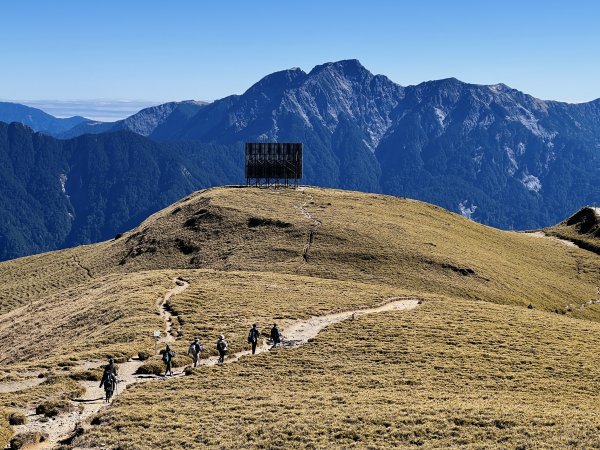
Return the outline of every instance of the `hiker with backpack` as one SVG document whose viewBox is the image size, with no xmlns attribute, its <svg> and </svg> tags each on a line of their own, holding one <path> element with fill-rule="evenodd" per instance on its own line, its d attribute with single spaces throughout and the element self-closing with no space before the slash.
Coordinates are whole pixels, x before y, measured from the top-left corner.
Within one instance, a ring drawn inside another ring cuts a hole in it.
<svg viewBox="0 0 600 450">
<path fill-rule="evenodd" d="M 250 343 L 252 348 L 252 353 L 254 356 L 256 349 L 257 344 L 261 333 L 260 332 L 257 327 L 257 325 L 255 322 L 249 332 L 248 337 L 248 343 Z"/>
<path fill-rule="evenodd" d="M 105 368 L 101 380 L 100 384 L 100 388 L 104 387 L 105 393 L 105 400 L 108 404 L 116 389 L 118 382 L 116 364 L 115 366 L 114 361 L 111 357 L 108 364 Z"/>
<path fill-rule="evenodd" d="M 191 355 L 193 359 L 194 366 L 192 367 L 196 368 L 198 366 L 200 354 L 204 350 L 202 345 L 200 344 L 199 339 L 197 336 L 191 344 L 188 350 L 188 355 Z"/>
<path fill-rule="evenodd" d="M 226 340 L 225 339 L 224 335 L 220 335 L 217 342 L 217 350 L 219 354 L 218 364 L 222 364 L 224 363 L 225 355 L 228 349 L 228 344 Z"/>
<path fill-rule="evenodd" d="M 105 367 L 104 370 L 105 374 L 107 371 L 110 371 L 117 375 L 117 367 L 115 363 L 113 358 L 112 357 L 108 359 L 108 363 Z"/>
<path fill-rule="evenodd" d="M 165 364 L 166 368 L 165 369 L 165 376 L 164 374 L 165 378 L 169 372 L 170 376 L 173 376 L 172 367 L 172 361 L 175 356 L 175 352 L 171 350 L 170 346 L 167 344 L 165 349 L 162 354 L 162 360 Z"/>
<path fill-rule="evenodd" d="M 281 341 L 281 334 L 277 326 L 277 324 L 273 324 L 273 326 L 270 333 L 270 337 L 273 344 L 271 348 L 274 348 L 280 345 Z"/>
</svg>

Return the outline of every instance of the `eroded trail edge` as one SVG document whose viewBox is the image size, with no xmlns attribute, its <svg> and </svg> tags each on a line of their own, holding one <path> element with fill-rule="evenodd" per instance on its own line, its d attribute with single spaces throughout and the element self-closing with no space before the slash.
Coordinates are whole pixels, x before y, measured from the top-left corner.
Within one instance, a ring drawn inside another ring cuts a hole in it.
<svg viewBox="0 0 600 450">
<path fill-rule="evenodd" d="M 51 449 L 74 438 L 87 420 L 101 409 L 109 406 L 103 401 L 104 393 L 96 381 L 80 381 L 86 393 L 72 402 L 76 410 L 49 420 L 33 411 L 29 411 L 29 423 L 15 427 L 15 433 L 34 432 L 38 431 L 47 436 L 46 442 L 36 445 L 37 449 Z M 379 307 L 363 308 L 313 317 L 291 323 L 283 330 L 282 347 L 292 348 L 302 346 L 318 335 L 327 326 L 365 315 L 393 311 L 404 311 L 413 309 L 422 303 L 422 299 L 410 297 L 392 297 Z M 116 396 L 123 392 L 129 384 L 166 379 L 162 377 L 135 374 L 143 362 L 138 360 L 131 360 L 124 363 L 118 364 L 119 382 L 118 390 L 113 394 Z M 165 306 L 171 297 L 184 291 L 190 285 L 180 278 L 174 278 L 176 286 L 167 292 L 161 301 L 157 302 L 157 307 L 165 322 L 165 337 L 160 340 L 163 342 L 171 342 L 177 339 L 171 332 L 171 316 Z M 225 364 L 234 362 L 245 356 L 251 356 L 251 350 L 245 350 L 226 356 Z M 201 366 L 214 366 L 218 364 L 218 356 L 212 356 L 199 361 Z M 267 352 L 272 348 L 264 338 L 256 350 L 256 354 Z M 103 366 L 103 361 L 85 363 L 86 368 Z M 183 375 L 182 370 L 174 376 L 179 377 Z"/>
</svg>

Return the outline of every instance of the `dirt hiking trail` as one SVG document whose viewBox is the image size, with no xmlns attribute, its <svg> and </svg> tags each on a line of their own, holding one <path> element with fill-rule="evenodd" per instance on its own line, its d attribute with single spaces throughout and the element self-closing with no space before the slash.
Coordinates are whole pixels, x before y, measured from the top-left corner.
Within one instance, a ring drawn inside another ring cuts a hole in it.
<svg viewBox="0 0 600 450">
<path fill-rule="evenodd" d="M 524 234 L 530 235 L 536 237 L 548 239 L 558 242 L 566 246 L 575 248 L 579 248 L 579 246 L 574 243 L 574 242 L 556 237 L 554 236 L 547 235 L 545 232 L 541 231 L 538 231 L 534 232 L 528 232 Z"/>
<path fill-rule="evenodd" d="M 305 201 L 297 207 L 301 214 L 312 222 L 311 226 L 308 231 L 307 236 L 306 243 L 303 249 L 302 254 L 303 260 L 302 265 L 308 262 L 309 252 L 316 236 L 317 228 L 321 226 L 322 222 L 306 209 L 309 204 L 314 204 L 314 197 L 309 193 L 309 199 Z M 300 187 L 296 189 L 301 192 L 304 196 L 306 192 L 305 187 Z"/>
<path fill-rule="evenodd" d="M 86 420 L 103 408 L 109 406 L 104 400 L 104 392 L 97 381 L 80 381 L 81 386 L 85 389 L 85 393 L 79 398 L 72 401 L 73 410 L 59 415 L 53 418 L 47 418 L 42 415 L 38 415 L 32 410 L 24 411 L 28 416 L 28 422 L 24 425 L 14 426 L 15 435 L 22 433 L 39 432 L 46 437 L 45 441 L 33 446 L 22 447 L 29 449 L 51 449 L 63 443 L 69 443 L 85 425 Z M 281 347 L 297 347 L 305 344 L 327 326 L 364 315 L 385 312 L 415 309 L 423 301 L 417 298 L 394 297 L 389 299 L 381 307 L 365 308 L 319 316 L 291 323 L 283 330 Z M 137 359 L 133 359 L 117 365 L 119 382 L 114 396 L 119 395 L 131 384 L 149 381 L 162 381 L 183 376 L 185 369 L 168 378 L 152 375 L 136 375 L 137 370 L 145 363 Z M 163 343 L 174 342 L 176 338 L 172 333 L 171 315 L 165 307 L 169 299 L 187 289 L 190 284 L 179 277 L 172 280 L 177 285 L 156 302 L 156 306 L 165 323 L 165 336 L 158 341 Z M 240 352 L 226 355 L 225 364 L 234 362 L 245 356 L 251 356 L 251 350 L 245 350 Z M 218 364 L 218 355 L 199 360 L 200 366 L 214 366 Z M 80 367 L 89 369 L 104 366 L 104 361 L 83 362 Z M 262 339 L 261 345 L 256 347 L 256 354 L 267 352 L 272 348 L 266 340 Z M 266 334 L 268 330 L 262 330 Z"/>
<path fill-rule="evenodd" d="M 45 441 L 35 446 L 29 446 L 23 448 L 50 449 L 56 446 L 62 441 L 73 435 L 79 424 L 106 406 L 104 389 L 99 387 L 99 381 L 78 381 L 86 391 L 81 397 L 72 401 L 73 410 L 52 418 L 47 418 L 42 415 L 37 415 L 34 410 L 26 410 L 22 411 L 28 416 L 28 422 L 24 425 L 14 426 L 15 435 L 20 433 L 31 432 L 38 432 L 47 437 Z M 166 343 L 175 341 L 172 331 L 172 315 L 165 307 L 171 297 L 184 291 L 190 284 L 178 277 L 172 280 L 176 286 L 168 291 L 164 296 L 159 298 L 156 304 L 157 310 L 165 323 L 164 336 L 159 339 L 158 343 Z M 118 365 L 118 384 L 115 396 L 119 394 L 131 384 L 148 380 L 148 377 L 136 375 L 137 370 L 143 365 L 143 361 L 133 359 Z M 0 383 L 0 392 L 14 392 L 32 387 L 46 380 L 34 378 L 30 380 L 7 383 Z M 105 365 L 106 361 L 87 361 L 76 367 L 82 369 L 93 369 Z"/>
<path fill-rule="evenodd" d="M 171 312 L 166 307 L 168 302 L 173 295 L 176 295 L 186 290 L 189 285 L 189 283 L 180 278 L 173 279 L 176 286 L 167 292 L 163 298 L 159 298 L 156 305 L 160 315 L 165 322 L 165 330 L 164 328 L 165 337 L 161 337 L 158 341 L 158 343 L 165 343 L 174 342 L 177 338 L 173 335 L 172 328 L 173 325 Z"/>
<path fill-rule="evenodd" d="M 415 298 L 404 298 L 396 297 L 388 299 L 385 304 L 378 307 L 352 310 L 323 316 L 318 316 L 305 320 L 296 321 L 286 327 L 282 335 L 281 347 L 297 347 L 306 344 L 311 339 L 315 337 L 327 326 L 338 323 L 351 318 L 355 318 L 363 315 L 391 311 L 409 310 L 417 307 L 423 300 Z M 251 350 L 246 350 L 233 354 L 227 355 L 225 359 L 225 363 L 229 363 L 234 362 L 245 356 L 251 356 Z M 205 366 L 213 366 L 218 364 L 218 356 L 213 356 L 200 360 L 200 365 Z M 256 348 L 256 355 L 271 350 L 271 345 L 262 337 L 263 343 Z M 269 330 L 263 330 L 262 333 L 268 333 Z"/>
</svg>

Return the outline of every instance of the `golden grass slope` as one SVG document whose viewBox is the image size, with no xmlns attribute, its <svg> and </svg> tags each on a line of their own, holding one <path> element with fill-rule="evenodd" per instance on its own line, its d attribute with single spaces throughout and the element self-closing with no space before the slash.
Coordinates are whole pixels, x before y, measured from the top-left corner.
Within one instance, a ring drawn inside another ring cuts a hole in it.
<svg viewBox="0 0 600 450">
<path fill-rule="evenodd" d="M 380 303 L 393 296 L 411 296 L 429 299 L 415 312 L 390 313 L 335 325 L 304 348 L 261 355 L 223 368 L 201 370 L 197 376 L 166 383 L 144 383 L 117 400 L 101 426 L 80 438 L 83 444 L 102 442 L 126 448 L 200 448 L 222 442 L 223 447 L 301 448 L 414 446 L 531 447 L 593 447 L 599 423 L 591 405 L 596 401 L 596 340 L 600 305 L 592 303 L 600 283 L 600 258 L 596 254 L 546 239 L 492 229 L 419 201 L 353 192 L 308 188 L 302 191 L 220 188 L 198 192 L 154 215 L 117 240 L 0 263 L 0 381 L 28 377 L 40 370 L 49 380 L 33 388 L 2 396 L 1 406 L 31 407 L 43 400 L 78 396 L 77 363 L 114 356 L 126 357 L 152 347 L 151 332 L 165 327 L 155 304 L 173 285 L 172 278 L 180 276 L 191 282 L 188 290 L 171 298 L 167 307 L 175 314 L 176 352 L 183 356 L 192 337 L 199 335 L 212 354 L 216 335 L 225 333 L 234 352 L 245 346 L 248 327 L 257 321 L 264 333 L 275 320 L 284 327 L 295 319 Z M 223 431 L 214 426 L 223 421 Z"/>
<path fill-rule="evenodd" d="M 172 287 L 172 281 L 162 273 L 152 272 L 140 272 L 129 274 L 115 274 L 101 277 L 66 289 L 62 292 L 39 299 L 0 316 L 0 364 L 6 367 L 16 363 L 27 363 L 35 366 L 50 367 L 59 363 L 66 363 L 71 359 L 83 359 L 106 358 L 111 355 L 116 356 L 130 355 L 139 350 L 145 349 L 150 344 L 153 330 L 164 328 L 164 323 L 157 313 L 156 300 Z"/>
<path fill-rule="evenodd" d="M 497 230 L 474 223 L 440 208 L 417 201 L 351 192 L 310 188 L 302 192 L 288 190 L 218 189 L 207 191 L 183 201 L 157 214 L 110 248 L 125 267 L 167 266 L 210 268 L 221 270 L 247 270 L 292 273 L 329 278 L 377 283 L 498 302 L 525 305 L 532 303 L 537 307 L 554 309 L 569 303 L 584 303 L 594 293 L 599 269 L 598 259 L 584 251 L 565 248 L 556 243 L 533 239 L 529 236 Z M 315 231 L 308 264 L 303 263 L 302 255 L 310 230 Z M 301 214 L 303 206 L 321 225 Z M 249 226 L 262 221 L 265 225 Z"/>
<path fill-rule="evenodd" d="M 363 448 L 375 449 L 402 448 L 599 448 L 600 359 L 596 350 L 600 342 L 600 324 L 543 312 L 482 302 L 442 299 L 429 301 L 412 311 L 365 316 L 330 327 L 305 347 L 270 352 L 223 367 L 203 368 L 192 377 L 135 386 L 115 402 L 111 409 L 101 413 L 100 424 L 78 439 L 78 445 L 109 445 L 128 449 L 251 448 Z"/>
<path fill-rule="evenodd" d="M 412 200 L 352 192 L 311 188 L 304 190 L 263 190 L 248 188 L 219 188 L 199 192 L 152 216 L 135 229 L 116 240 L 85 247 L 7 262 L 0 265 L 0 310 L 4 312 L 37 298 L 62 291 L 70 284 L 77 285 L 89 278 L 110 274 L 162 269 L 197 268 L 284 273 L 386 285 L 407 289 L 517 305 L 534 304 L 538 309 L 557 310 L 568 304 L 583 304 L 595 295 L 600 265 L 596 256 L 582 250 L 569 248 L 552 241 L 486 227 L 434 206 Z M 311 229 L 315 232 L 306 263 L 302 257 Z M 587 318 L 598 319 L 597 312 L 584 311 Z"/>
</svg>

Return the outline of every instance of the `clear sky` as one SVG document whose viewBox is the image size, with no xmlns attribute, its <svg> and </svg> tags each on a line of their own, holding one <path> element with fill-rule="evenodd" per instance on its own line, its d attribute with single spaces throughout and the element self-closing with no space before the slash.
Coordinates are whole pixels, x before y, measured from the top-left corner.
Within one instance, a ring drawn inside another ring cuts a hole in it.
<svg viewBox="0 0 600 450">
<path fill-rule="evenodd" d="M 187 99 L 212 100 L 243 91 L 263 76 L 274 71 L 298 66 L 307 71 L 323 62 L 357 58 L 372 72 L 384 74 L 399 84 L 406 85 L 452 76 L 468 82 L 490 84 L 501 82 L 540 98 L 576 102 L 588 101 L 600 97 L 600 1 L 511 0 L 503 1 L 398 1 L 309 0 L 151 1 L 18 0 L 0 2 L 0 100 L 55 101 L 109 99 L 134 100 L 148 103 Z"/>
</svg>

